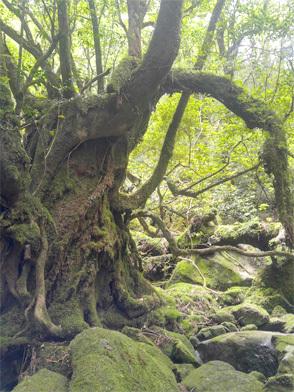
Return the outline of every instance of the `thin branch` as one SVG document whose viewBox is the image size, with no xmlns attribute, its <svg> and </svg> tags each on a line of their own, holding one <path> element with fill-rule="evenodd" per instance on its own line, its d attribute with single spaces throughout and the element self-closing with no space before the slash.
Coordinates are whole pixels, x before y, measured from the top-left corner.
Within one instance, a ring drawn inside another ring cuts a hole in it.
<svg viewBox="0 0 294 392">
<path fill-rule="evenodd" d="M 211 173 L 208 175 L 199 179 L 191 184 L 187 187 L 182 190 L 186 191 L 189 190 L 193 187 L 213 177 L 221 172 L 230 164 L 230 160 L 232 152 L 243 142 L 243 139 L 242 139 L 233 146 L 227 157 L 227 160 L 225 164 L 219 169 L 212 173 Z"/>
<path fill-rule="evenodd" d="M 127 37 L 128 35 L 128 30 L 122 19 L 121 13 L 119 0 L 115 0 L 115 3 L 117 10 L 119 21 L 119 23 L 123 29 L 126 34 Z"/>
<path fill-rule="evenodd" d="M 167 184 L 170 190 L 174 196 L 184 196 L 193 198 L 197 198 L 200 194 L 204 193 L 213 188 L 224 183 L 241 176 L 250 172 L 257 169 L 261 164 L 260 162 L 252 167 L 244 170 L 228 177 L 226 177 L 215 182 L 207 186 L 206 187 L 195 192 L 183 189 L 179 189 L 169 180 L 167 180 Z"/>
<path fill-rule="evenodd" d="M 102 79 L 107 75 L 110 73 L 111 69 L 110 67 L 109 69 L 108 69 L 102 73 L 98 75 L 97 75 L 87 83 L 86 84 L 81 90 L 80 92 L 81 94 L 90 87 L 94 83 L 98 80 Z"/>
<path fill-rule="evenodd" d="M 29 74 L 23 87 L 21 92 L 23 96 L 24 97 L 29 87 L 32 85 L 34 76 L 40 66 L 41 68 L 43 64 L 44 64 L 51 55 L 55 49 L 57 45 L 60 36 L 58 33 L 58 35 L 54 37 L 50 46 L 46 52 L 40 57 L 39 58 L 31 69 Z"/>
<path fill-rule="evenodd" d="M 34 56 L 37 61 L 43 54 L 39 47 L 33 42 L 21 37 L 17 32 L 5 23 L 0 18 L 0 30 L 1 30 L 19 45 L 22 45 L 25 50 L 26 50 Z M 57 88 L 59 87 L 59 80 L 46 61 L 42 66 L 48 80 L 47 88 L 48 90 L 48 94 L 52 96 L 56 95 Z"/>
</svg>

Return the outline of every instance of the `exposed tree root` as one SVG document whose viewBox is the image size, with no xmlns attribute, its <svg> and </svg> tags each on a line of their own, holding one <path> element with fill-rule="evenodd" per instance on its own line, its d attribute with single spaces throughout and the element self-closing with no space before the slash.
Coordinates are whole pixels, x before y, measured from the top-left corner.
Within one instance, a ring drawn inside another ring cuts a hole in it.
<svg viewBox="0 0 294 392">
<path fill-rule="evenodd" d="M 22 303 L 28 305 L 29 302 L 31 297 L 27 287 L 27 282 L 31 269 L 31 264 L 28 262 L 26 262 L 23 267 L 21 274 L 16 283 L 16 289 L 20 299 Z"/>
<path fill-rule="evenodd" d="M 46 298 L 45 279 L 44 275 L 45 267 L 46 262 L 48 253 L 48 242 L 47 235 L 43 226 L 41 226 L 42 243 L 42 247 L 40 253 L 36 262 L 36 269 L 35 267 L 36 277 L 35 302 L 33 314 L 35 322 L 45 331 L 51 335 L 56 336 L 60 336 L 62 331 L 60 326 L 56 326 L 51 320 L 47 310 L 46 303 Z"/>
</svg>

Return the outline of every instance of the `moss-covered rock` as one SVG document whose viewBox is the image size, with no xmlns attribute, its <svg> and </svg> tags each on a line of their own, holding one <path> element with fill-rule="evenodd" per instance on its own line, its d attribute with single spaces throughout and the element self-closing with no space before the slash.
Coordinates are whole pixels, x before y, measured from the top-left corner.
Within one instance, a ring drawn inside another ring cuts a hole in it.
<svg viewBox="0 0 294 392">
<path fill-rule="evenodd" d="M 294 315 L 292 314 L 284 314 L 283 316 L 279 317 L 271 317 L 269 321 L 264 325 L 262 327 L 263 330 L 275 331 L 279 332 L 288 333 L 294 333 Z"/>
<path fill-rule="evenodd" d="M 227 363 L 219 361 L 212 361 L 190 372 L 188 376 L 183 380 L 183 384 L 191 391 L 212 392 L 263 392 L 263 384 L 251 376 L 235 370 L 232 366 Z"/>
<path fill-rule="evenodd" d="M 224 322 L 221 324 L 226 330 L 226 332 L 237 332 L 238 330 L 238 329 L 234 323 L 230 322 Z"/>
<path fill-rule="evenodd" d="M 197 338 L 201 341 L 210 339 L 215 337 L 226 333 L 227 332 L 224 326 L 220 325 L 213 325 L 215 326 L 206 327 L 201 329 L 199 333 L 197 334 Z"/>
<path fill-rule="evenodd" d="M 175 364 L 173 370 L 174 373 L 178 382 L 181 382 L 194 368 L 195 367 L 191 364 Z"/>
<path fill-rule="evenodd" d="M 122 330 L 121 332 L 129 337 L 134 340 L 139 342 L 148 344 L 153 345 L 154 345 L 152 341 L 145 335 L 144 334 L 142 330 L 135 328 L 127 326 L 125 326 Z"/>
<path fill-rule="evenodd" d="M 47 369 L 41 369 L 36 373 L 32 376 L 25 377 L 24 380 L 19 383 L 13 390 L 13 392 L 68 392 L 68 380 L 61 374 L 50 371 Z"/>
<path fill-rule="evenodd" d="M 274 317 L 279 317 L 283 316 L 287 314 L 287 312 L 282 306 L 278 305 L 277 306 L 276 305 L 272 311 L 271 316 Z"/>
<path fill-rule="evenodd" d="M 147 344 L 134 341 L 125 335 L 119 332 L 98 328 L 93 328 L 83 331 L 81 334 L 77 335 L 70 345 L 72 355 L 73 375 L 70 385 L 71 392 L 110 392 L 133 392 L 137 391 L 148 392 L 158 391 L 167 392 L 178 392 L 178 389 L 175 377 L 172 371 L 172 365 L 169 359 L 160 352 L 157 348 Z"/>
<path fill-rule="evenodd" d="M 291 346 L 291 350 L 290 348 L 283 357 L 279 364 L 278 373 L 281 374 L 294 374 L 294 346 Z"/>
<path fill-rule="evenodd" d="M 169 287 L 165 290 L 161 289 L 157 289 L 158 294 L 165 305 L 149 313 L 148 318 L 148 325 L 157 325 L 166 329 L 183 331 L 188 335 L 192 335 L 198 332 L 198 324 L 202 324 L 207 321 L 210 313 L 214 313 L 217 304 L 215 299 L 216 295 L 204 287 L 187 283 L 178 283 Z"/>
<path fill-rule="evenodd" d="M 267 311 L 259 306 L 249 303 L 242 303 L 242 304 L 231 307 L 225 308 L 227 311 L 231 312 L 240 325 L 243 326 L 250 324 L 254 324 L 258 327 L 261 326 L 269 321 L 269 315 Z"/>
<path fill-rule="evenodd" d="M 202 342 L 197 348 L 203 362 L 218 360 L 230 363 L 233 366 L 238 370 L 246 372 L 255 371 L 259 371 L 268 377 L 276 374 L 278 367 L 278 354 L 271 340 L 272 338 L 272 333 L 260 331 L 245 331 L 243 332 L 236 332 L 230 333 Z"/>
<path fill-rule="evenodd" d="M 258 274 L 256 280 L 256 284 L 261 287 L 271 288 L 279 292 L 285 300 L 284 303 L 280 303 L 280 305 L 285 307 L 285 309 L 290 311 L 292 309 L 287 309 L 288 305 L 294 303 L 294 287 L 293 283 L 294 271 L 294 264 L 292 259 L 289 258 L 285 260 L 280 260 L 280 262 L 269 265 L 262 269 Z"/>
<path fill-rule="evenodd" d="M 253 285 L 251 289 L 247 293 L 246 298 L 246 302 L 254 304 L 262 307 L 270 313 L 277 307 L 288 307 L 287 302 L 285 298 L 280 292 L 273 288 L 263 287 L 258 287 Z"/>
<path fill-rule="evenodd" d="M 235 318 L 232 314 L 231 312 L 224 310 L 226 309 L 220 309 L 222 310 L 217 310 L 215 314 L 212 317 L 213 322 L 217 323 L 228 322 L 232 322 L 232 323 L 236 322 Z"/>
<path fill-rule="evenodd" d="M 186 336 L 178 333 L 165 330 L 158 328 L 154 328 L 152 332 L 149 336 L 154 341 L 164 354 L 170 358 L 174 363 L 189 363 L 195 365 L 195 366 L 199 364 L 196 356 L 195 351 L 193 346 Z"/>
<path fill-rule="evenodd" d="M 184 308 L 187 315 L 187 305 L 189 305 L 190 314 L 197 314 L 197 311 L 204 312 L 208 315 L 209 313 L 213 312 L 216 306 L 216 302 L 215 297 L 212 292 L 202 286 L 185 283 L 181 282 L 170 286 L 164 291 L 166 301 L 171 304 L 175 304 L 178 310 L 180 311 Z"/>
<path fill-rule="evenodd" d="M 288 333 L 294 333 L 294 314 L 287 314 L 283 316 L 282 315 L 281 319 L 284 323 L 284 325 L 283 332 Z"/>
<path fill-rule="evenodd" d="M 207 286 L 213 288 L 222 290 L 234 286 L 249 286 L 257 272 L 256 265 L 251 259 L 240 255 L 234 252 L 221 252 L 212 256 L 204 258 L 199 256 L 194 257 L 194 266 L 191 262 L 183 260 L 177 263 L 170 279 L 170 284 L 178 282 L 182 282 L 198 284 L 204 284 L 204 275 Z"/>
<path fill-rule="evenodd" d="M 246 296 L 247 291 L 248 293 L 249 288 L 245 287 L 233 286 L 228 289 L 223 293 L 221 295 L 219 299 L 219 303 L 222 305 L 230 306 L 237 305 L 241 303 L 245 300 Z"/>
<path fill-rule="evenodd" d="M 248 374 L 254 377 L 259 381 L 264 384 L 264 382 L 265 384 L 267 380 L 265 376 L 261 373 L 256 371 L 253 371 Z"/>
<path fill-rule="evenodd" d="M 272 336 L 272 342 L 275 348 L 280 356 L 281 357 L 287 352 L 292 350 L 294 347 L 294 335 L 286 335 L 276 334 Z"/>
<path fill-rule="evenodd" d="M 293 392 L 294 388 L 294 378 L 293 374 L 282 374 L 284 375 L 279 375 L 269 378 L 269 379 L 265 386 L 264 392 Z"/>
<path fill-rule="evenodd" d="M 253 331 L 258 329 L 256 325 L 254 324 L 248 324 L 244 326 L 241 328 L 241 331 Z"/>
</svg>

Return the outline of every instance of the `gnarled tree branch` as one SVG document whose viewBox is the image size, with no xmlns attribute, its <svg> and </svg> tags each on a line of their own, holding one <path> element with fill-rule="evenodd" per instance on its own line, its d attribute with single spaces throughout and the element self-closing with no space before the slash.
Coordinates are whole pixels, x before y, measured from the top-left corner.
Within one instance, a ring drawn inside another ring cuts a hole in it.
<svg viewBox="0 0 294 392">
<path fill-rule="evenodd" d="M 261 128 L 268 132 L 269 136 L 266 141 L 264 147 L 263 158 L 265 170 L 274 176 L 273 182 L 275 191 L 275 197 L 279 214 L 280 220 L 285 228 L 287 235 L 287 242 L 290 246 L 294 247 L 294 198 L 291 192 L 292 180 L 288 167 L 288 156 L 286 135 L 283 130 L 282 122 L 273 111 L 269 110 L 265 104 L 249 95 L 241 88 L 235 85 L 227 78 L 206 73 L 181 71 L 173 71 L 168 77 L 162 86 L 165 93 L 179 92 L 182 91 L 202 93 L 213 97 L 222 103 L 235 114 L 244 120 L 248 128 Z"/>
<path fill-rule="evenodd" d="M 229 245 L 223 246 L 212 246 L 208 248 L 196 249 L 185 249 L 179 248 L 175 239 L 171 233 L 167 228 L 165 224 L 162 219 L 158 216 L 148 211 L 143 210 L 139 210 L 131 216 L 131 219 L 140 218 L 140 217 L 151 218 L 161 231 L 164 238 L 168 241 L 170 250 L 175 256 L 182 256 L 199 255 L 204 256 L 213 254 L 217 252 L 228 251 L 233 251 L 239 254 L 249 257 L 282 256 L 294 260 L 294 256 L 292 253 L 281 251 L 258 251 L 256 252 L 246 251 L 238 247 Z"/>
</svg>

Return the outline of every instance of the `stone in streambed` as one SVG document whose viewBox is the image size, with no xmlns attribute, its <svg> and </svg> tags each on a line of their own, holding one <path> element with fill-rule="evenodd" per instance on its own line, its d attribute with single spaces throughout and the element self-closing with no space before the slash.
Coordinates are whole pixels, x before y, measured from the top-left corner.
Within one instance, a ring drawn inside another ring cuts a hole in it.
<svg viewBox="0 0 294 392">
<path fill-rule="evenodd" d="M 188 388 L 189 391 L 206 392 L 263 392 L 263 384 L 254 377 L 235 370 L 232 366 L 227 363 L 219 361 L 212 361 L 203 365 L 197 369 L 192 370 L 183 381 L 183 385 Z"/>
</svg>

